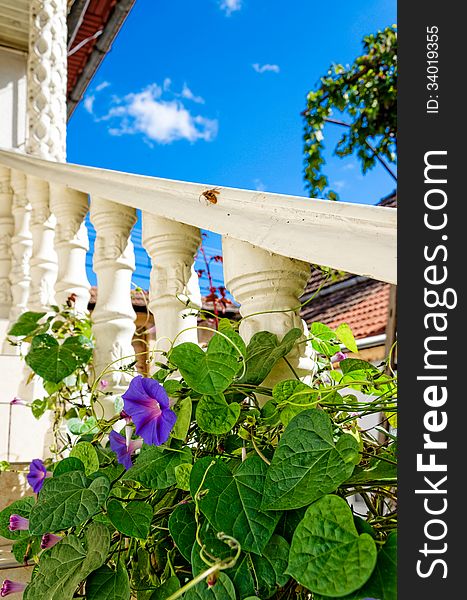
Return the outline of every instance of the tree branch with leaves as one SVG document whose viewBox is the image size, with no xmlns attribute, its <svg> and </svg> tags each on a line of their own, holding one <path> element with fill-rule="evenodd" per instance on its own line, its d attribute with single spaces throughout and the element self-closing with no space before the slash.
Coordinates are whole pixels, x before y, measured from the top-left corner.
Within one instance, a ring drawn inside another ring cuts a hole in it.
<svg viewBox="0 0 467 600">
<path fill-rule="evenodd" d="M 337 200 L 339 195 L 330 188 L 328 179 L 322 170 L 325 163 L 323 127 L 326 123 L 336 121 L 330 117 L 337 112 L 344 116 L 347 125 L 333 152 L 341 158 L 355 153 L 361 163 L 363 174 L 373 168 L 378 160 L 394 164 L 396 160 L 397 102 L 397 29 L 395 25 L 363 38 L 363 54 L 357 57 L 351 65 L 333 64 L 329 69 L 326 76 L 322 77 L 317 88 L 307 94 L 307 106 L 303 114 L 305 121 L 304 146 L 305 162 L 305 179 L 311 197 L 322 197 Z"/>
</svg>

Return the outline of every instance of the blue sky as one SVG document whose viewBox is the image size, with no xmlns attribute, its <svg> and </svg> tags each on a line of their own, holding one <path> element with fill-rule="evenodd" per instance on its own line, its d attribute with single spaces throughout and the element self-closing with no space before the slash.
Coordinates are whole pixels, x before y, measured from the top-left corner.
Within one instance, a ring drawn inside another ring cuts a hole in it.
<svg viewBox="0 0 467 600">
<path fill-rule="evenodd" d="M 365 0 L 322 2 L 310 0 L 158 0 L 136 0 L 135 5 L 68 126 L 68 161 L 77 163 L 175 179 L 307 196 L 304 184 L 302 146 L 303 122 L 300 112 L 304 109 L 306 95 L 333 62 L 350 63 L 361 51 L 362 36 L 396 22 L 396 0 Z M 353 156 L 342 160 L 327 153 L 326 173 L 343 201 L 373 204 L 394 189 L 394 180 L 379 166 L 363 177 Z M 143 250 L 138 250 L 135 284 L 147 287 L 148 261 Z M 339 126 L 327 125 L 324 140 L 331 149 L 341 133 Z M 210 235 L 206 243 L 208 252 L 217 253 L 220 247 L 219 237 Z M 214 272 L 217 283 L 221 282 L 221 266 L 217 265 Z M 140 226 L 135 231 L 136 246 L 140 245 Z"/>
</svg>

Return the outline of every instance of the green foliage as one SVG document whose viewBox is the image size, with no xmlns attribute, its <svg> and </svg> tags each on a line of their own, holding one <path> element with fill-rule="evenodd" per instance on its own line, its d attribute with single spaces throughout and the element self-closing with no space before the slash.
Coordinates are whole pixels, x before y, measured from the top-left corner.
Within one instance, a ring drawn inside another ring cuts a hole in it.
<svg viewBox="0 0 467 600">
<path fill-rule="evenodd" d="M 181 450 L 170 450 L 152 446 L 147 446 L 137 459 L 133 467 L 126 472 L 122 479 L 135 481 L 150 489 L 164 489 L 168 488 L 176 483 L 176 479 L 175 468 L 179 465 L 186 463 L 191 463 L 191 453 L 190 449 L 186 447 Z"/>
<path fill-rule="evenodd" d="M 271 537 L 280 517 L 280 513 L 268 513 L 260 509 L 263 492 L 267 466 L 257 455 L 248 458 L 232 472 L 226 464 L 219 459 L 212 464 L 209 457 L 196 462 L 192 471 L 190 485 L 192 496 L 196 497 L 198 493 L 202 496 L 199 502 L 200 509 L 217 531 L 222 531 L 238 540 L 243 550 L 261 554 Z"/>
<path fill-rule="evenodd" d="M 308 508 L 303 519 L 297 527 L 292 541 L 287 572 L 308 589 L 323 595 L 340 597 L 354 591 L 363 585 L 370 577 L 376 565 L 376 546 L 372 537 L 365 533 L 359 535 L 355 527 L 351 510 L 345 500 L 333 495 L 327 495 L 314 503 Z"/>
<path fill-rule="evenodd" d="M 128 573 L 124 566 L 119 564 L 115 571 L 105 565 L 92 572 L 86 581 L 86 596 L 87 600 L 130 600 L 131 591 Z"/>
<path fill-rule="evenodd" d="M 196 420 L 201 430 L 213 434 L 224 434 L 229 432 L 235 425 L 240 415 L 241 410 L 239 404 L 235 403 L 227 404 L 223 394 L 218 394 L 214 396 L 203 396 L 198 403 L 196 411 Z"/>
<path fill-rule="evenodd" d="M 101 476 L 94 479 L 87 478 L 82 471 L 71 471 L 45 481 L 37 502 L 32 508 L 29 518 L 30 522 L 30 533 L 38 535 L 50 532 L 57 532 L 81 524 L 98 511 L 108 496 L 110 484 L 107 477 Z"/>
<path fill-rule="evenodd" d="M 358 444 L 354 437 L 344 433 L 335 444 L 333 439 L 332 424 L 328 416 L 320 409 L 310 409 L 299 414 L 291 421 L 283 434 L 266 475 L 263 500 L 263 507 L 268 510 L 293 509 L 308 505 L 322 496 L 335 490 L 350 476 L 354 468 L 353 457 L 358 454 Z"/>
<path fill-rule="evenodd" d="M 26 357 L 26 362 L 31 368 L 35 372 L 46 381 L 58 383 L 70 375 L 79 367 L 87 363 L 92 353 L 92 345 L 91 341 L 83 336 L 75 336 L 66 338 L 61 345 L 51 334 L 43 334 L 34 337 L 31 344 L 31 347 Z"/>
<path fill-rule="evenodd" d="M 59 598 L 63 600 L 71 600 L 78 585 L 91 573 L 100 567 L 104 562 L 108 554 L 110 543 L 110 536 L 106 527 L 98 523 L 90 524 L 86 532 L 85 538 L 86 546 L 83 547 L 81 540 L 74 535 L 69 535 L 44 554 L 40 561 L 38 569 L 34 577 L 24 592 L 23 600 L 55 600 Z"/>
<path fill-rule="evenodd" d="M 144 539 L 149 535 L 150 527 L 153 515 L 153 510 L 151 506 L 139 501 L 129 502 L 122 503 L 112 499 L 107 504 L 107 515 L 110 521 L 118 531 L 129 537 Z"/>
<path fill-rule="evenodd" d="M 99 461 L 97 453 L 94 447 L 90 442 L 82 441 L 74 445 L 70 453 L 70 457 L 75 458 L 81 461 L 84 466 L 85 474 L 89 475 L 95 472 L 99 469 Z"/>
<path fill-rule="evenodd" d="M 335 111 L 342 114 L 349 127 L 345 129 L 335 149 L 335 154 L 340 157 L 345 157 L 355 152 L 365 173 L 374 166 L 378 155 L 390 163 L 394 163 L 396 159 L 397 77 L 397 28 L 393 26 L 363 38 L 363 54 L 358 56 L 351 65 L 333 64 L 314 90 L 309 92 L 304 117 L 305 121 L 304 144 L 305 166 L 305 178 L 311 197 L 326 197 L 334 200 L 338 198 L 337 193 L 328 189 L 329 181 L 322 171 L 324 163 L 323 153 L 324 147 L 323 129 L 327 119 L 334 115 Z M 371 143 L 372 149 L 367 143 Z"/>
<path fill-rule="evenodd" d="M 245 344 L 233 323 L 223 319 L 205 351 L 194 344 L 180 344 L 167 353 L 167 362 L 155 375 L 170 397 L 177 420 L 168 441 L 160 446 L 142 444 L 132 455 L 132 466 L 126 471 L 109 446 L 108 437 L 120 415 L 105 420 L 94 408 L 106 393 L 90 383 L 90 345 L 75 346 L 80 336 L 91 340 L 87 321 L 65 308 L 52 314 L 23 318 L 19 330 L 34 348 L 46 353 L 48 358 L 33 363 L 36 374 L 42 377 L 47 395 L 30 406 L 38 414 L 51 409 L 56 417 L 56 460 L 48 460 L 46 469 L 54 475 L 46 479 L 37 498 L 23 498 L 0 513 L 0 533 L 15 542 L 12 550 L 19 563 L 26 557 L 37 564 L 25 594 L 26 600 L 83 597 L 93 600 L 166 600 L 176 593 L 184 600 L 324 600 L 333 598 L 395 600 L 395 443 L 392 435 L 381 445 L 372 432 L 361 430 L 356 415 L 396 411 L 396 383 L 383 369 L 358 358 L 341 360 L 337 371 L 331 359 L 343 344 L 355 353 L 355 338 L 345 323 L 334 330 L 320 323 L 312 324 L 307 340 L 300 329 L 293 329 L 281 339 L 269 332 L 258 332 Z M 305 383 L 296 378 L 288 354 L 301 352 L 306 342 L 316 350 L 315 367 Z M 352 512 L 351 495 L 363 493 L 371 509 L 364 520 Z M 270 386 L 264 383 L 275 366 L 288 359 L 288 377 Z M 8 531 L 10 514 L 18 514 L 29 519 L 29 531 Z M 40 551 L 40 539 L 45 532 L 60 535 L 63 539 L 48 550 Z M 64 434 L 63 422 L 77 439 Z M 349 393 L 349 388 L 359 391 L 358 397 Z M 77 363 L 68 374 L 71 359 Z"/>
</svg>

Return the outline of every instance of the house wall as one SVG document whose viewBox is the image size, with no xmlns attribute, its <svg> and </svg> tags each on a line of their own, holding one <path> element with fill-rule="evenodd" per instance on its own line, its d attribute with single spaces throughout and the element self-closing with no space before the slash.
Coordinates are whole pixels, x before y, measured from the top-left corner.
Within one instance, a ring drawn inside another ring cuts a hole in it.
<svg viewBox="0 0 467 600">
<path fill-rule="evenodd" d="M 27 100 L 26 71 L 27 57 L 26 53 L 0 47 L 0 113 L 1 117 L 0 138 L 0 148 L 24 148 L 26 133 L 26 108 Z"/>
</svg>

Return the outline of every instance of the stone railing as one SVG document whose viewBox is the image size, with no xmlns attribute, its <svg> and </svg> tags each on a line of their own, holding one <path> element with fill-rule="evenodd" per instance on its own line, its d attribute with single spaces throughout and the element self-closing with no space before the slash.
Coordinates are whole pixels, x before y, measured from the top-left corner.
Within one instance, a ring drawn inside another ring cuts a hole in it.
<svg viewBox="0 0 467 600">
<path fill-rule="evenodd" d="M 200 305 L 200 292 L 193 266 L 202 228 L 222 235 L 225 285 L 239 304 L 242 317 L 241 332 L 247 340 L 258 330 L 268 330 L 282 336 L 292 327 L 306 327 L 299 316 L 297 307 L 310 273 L 310 263 L 320 264 L 392 283 L 396 282 L 396 210 L 388 208 L 326 201 L 161 179 L 44 160 L 15 152 L 0 151 L 0 317 L 14 321 L 23 311 L 45 309 L 52 303 L 62 303 L 72 293 L 76 294 L 78 308 L 86 309 L 89 297 L 89 284 L 86 278 L 85 261 L 88 244 L 84 220 L 88 211 L 96 232 L 93 262 L 99 292 L 92 318 L 96 342 L 95 363 L 97 371 L 120 358 L 131 355 L 135 316 L 130 297 L 131 281 L 135 263 L 130 234 L 136 220 L 136 209 L 142 210 L 143 244 L 152 262 L 149 306 L 156 323 L 156 347 L 164 351 L 173 340 L 197 342 L 196 315 L 192 308 Z M 113 373 L 110 387 L 118 393 L 126 386 L 125 373 Z M 307 367 L 306 351 L 303 356 L 291 357 L 297 368 Z"/>
</svg>

